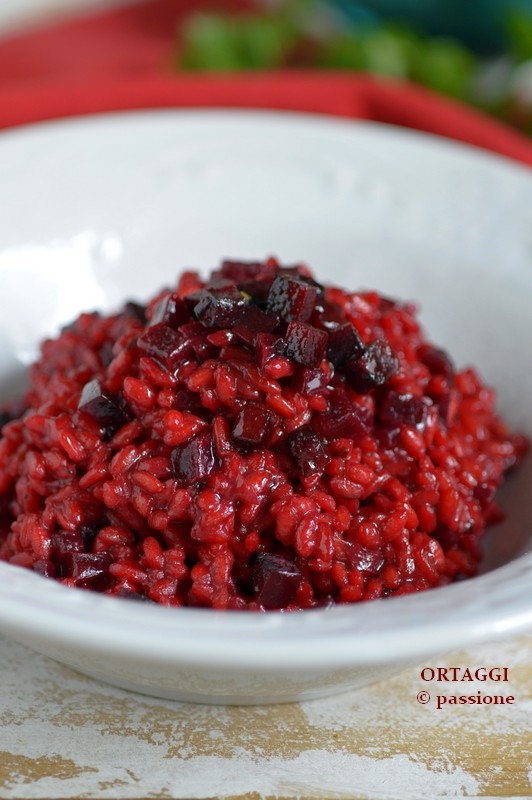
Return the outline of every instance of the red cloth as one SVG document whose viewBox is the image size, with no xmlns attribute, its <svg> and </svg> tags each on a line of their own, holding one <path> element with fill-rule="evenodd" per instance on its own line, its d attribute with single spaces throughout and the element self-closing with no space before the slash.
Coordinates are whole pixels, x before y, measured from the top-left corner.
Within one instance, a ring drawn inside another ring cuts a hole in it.
<svg viewBox="0 0 532 800">
<path fill-rule="evenodd" d="M 170 64 L 179 24 L 190 10 L 226 7 L 227 3 L 202 0 L 154 0 L 35 31 L 0 42 L 0 128 L 58 117 L 117 110 L 165 107 L 224 107 L 285 109 L 367 119 L 414 128 L 477 145 L 532 165 L 532 141 L 510 128 L 464 106 L 408 84 L 377 80 L 353 73 L 308 72 L 258 73 L 233 76 L 212 76 L 172 73 Z M 246 9 L 246 0 L 232 0 L 231 8 Z"/>
</svg>

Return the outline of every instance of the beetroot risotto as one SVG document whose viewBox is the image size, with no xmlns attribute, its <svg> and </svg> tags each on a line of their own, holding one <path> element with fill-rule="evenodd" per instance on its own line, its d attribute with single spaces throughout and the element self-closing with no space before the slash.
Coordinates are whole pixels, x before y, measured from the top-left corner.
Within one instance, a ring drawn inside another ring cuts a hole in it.
<svg viewBox="0 0 532 800">
<path fill-rule="evenodd" d="M 131 302 L 117 315 L 83 314 L 55 339 L 44 342 L 41 359 L 34 365 L 21 416 L 5 419 L 0 444 L 0 558 L 74 587 L 173 606 L 205 606 L 220 609 L 300 609 L 412 593 L 475 574 L 481 555 L 480 541 L 487 526 L 501 517 L 493 498 L 507 471 L 517 464 L 527 448 L 523 437 L 512 435 L 494 412 L 494 395 L 471 369 L 456 373 L 448 354 L 425 341 L 411 305 L 392 301 L 372 292 L 356 293 L 319 285 L 304 266 L 283 268 L 272 258 L 264 263 L 224 262 L 205 284 L 195 272 L 184 273 L 175 289 L 162 292 L 145 307 Z"/>
</svg>

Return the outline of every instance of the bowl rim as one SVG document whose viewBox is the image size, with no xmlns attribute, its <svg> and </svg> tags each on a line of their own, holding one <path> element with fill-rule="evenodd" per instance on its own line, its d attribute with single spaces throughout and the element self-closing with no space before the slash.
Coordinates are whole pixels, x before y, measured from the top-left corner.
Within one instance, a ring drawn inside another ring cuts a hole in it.
<svg viewBox="0 0 532 800">
<path fill-rule="evenodd" d="M 412 659 L 433 652 L 447 650 L 532 629 L 532 603 L 526 601 L 532 577 L 532 552 L 487 574 L 459 583 L 413 595 L 293 613 L 269 612 L 263 614 L 188 608 L 168 608 L 122 600 L 85 591 L 76 591 L 11 564 L 0 563 L 0 630 L 12 635 L 82 651 L 134 658 L 148 663 L 211 664 L 244 670 L 249 668 L 274 670 L 289 667 L 305 670 Z M 434 135 L 383 124 L 282 111 L 268 111 L 159 109 L 105 113 L 33 124 L 3 133 L 0 142 L 0 155 L 5 141 L 60 134 L 75 135 L 79 127 L 154 122 L 170 118 L 207 124 L 215 120 L 238 125 L 269 124 L 300 128 L 310 125 L 324 133 L 365 131 L 383 142 L 394 140 L 425 148 L 434 158 L 443 157 L 461 165 L 473 163 L 506 180 L 525 180 L 532 191 L 532 171 L 508 158 Z"/>
<path fill-rule="evenodd" d="M 63 132 L 76 135 L 76 129 L 88 129 L 105 125 L 157 124 L 162 121 L 173 119 L 186 124 L 209 124 L 270 125 L 306 129 L 311 125 L 317 132 L 342 134 L 357 131 L 405 145 L 412 144 L 419 148 L 429 149 L 435 157 L 451 158 L 457 163 L 468 161 L 470 165 L 483 166 L 492 171 L 499 170 L 499 177 L 524 178 L 528 180 L 532 177 L 532 166 L 515 158 L 463 140 L 454 139 L 441 134 L 408 127 L 399 124 L 380 122 L 365 118 L 335 116 L 324 112 L 281 109 L 204 106 L 200 107 L 166 107 L 134 108 L 83 113 L 67 117 L 53 118 L 23 123 L 0 131 L 0 147 L 14 140 L 30 140 L 44 136 L 61 136 Z"/>
<path fill-rule="evenodd" d="M 202 608 L 179 608 L 145 604 L 67 587 L 17 566 L 0 562 L 0 584 L 11 587 L 12 592 L 0 591 L 0 628 L 15 636 L 30 636 L 60 646 L 74 646 L 79 651 L 129 657 L 150 663 L 213 664 L 239 669 L 337 667 L 405 660 L 521 633 L 532 629 L 532 604 L 525 603 L 532 576 L 532 552 L 486 574 L 443 587 L 403 596 L 296 612 L 268 612 L 224 611 Z"/>
</svg>

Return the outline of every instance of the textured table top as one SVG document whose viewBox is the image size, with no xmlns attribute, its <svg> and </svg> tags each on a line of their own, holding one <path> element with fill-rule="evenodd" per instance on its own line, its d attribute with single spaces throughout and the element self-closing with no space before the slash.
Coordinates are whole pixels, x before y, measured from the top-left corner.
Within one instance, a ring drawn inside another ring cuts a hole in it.
<svg viewBox="0 0 532 800">
<path fill-rule="evenodd" d="M 216 707 L 181 704 L 136 695 L 100 684 L 6 639 L 0 638 L 0 798 L 136 798 L 159 797 L 190 798 L 275 798 L 284 797 L 382 799 L 460 797 L 532 797 L 532 635 L 516 640 L 488 645 L 428 662 L 360 691 L 308 703 L 261 707 Z M 423 666 L 508 668 L 508 682 L 424 682 L 419 674 Z M 480 691 L 484 695 L 514 695 L 512 705 L 449 705 L 450 695 L 472 695 Z M 424 706 L 416 698 L 421 691 L 429 691 L 432 699 Z M 448 697 L 444 707 L 436 709 L 436 695 Z"/>
</svg>

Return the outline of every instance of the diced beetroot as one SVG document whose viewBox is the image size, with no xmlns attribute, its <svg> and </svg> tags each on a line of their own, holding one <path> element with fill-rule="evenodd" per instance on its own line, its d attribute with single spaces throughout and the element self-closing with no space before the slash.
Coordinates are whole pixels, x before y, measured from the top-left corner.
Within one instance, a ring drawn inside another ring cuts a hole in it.
<svg viewBox="0 0 532 800">
<path fill-rule="evenodd" d="M 335 329 L 329 331 L 329 338 L 327 352 L 328 359 L 337 367 L 344 365 L 348 361 L 359 358 L 364 353 L 365 347 L 358 333 L 352 324 L 346 323 Z"/>
<path fill-rule="evenodd" d="M 428 398 L 419 398 L 415 397 L 411 394 L 400 394 L 391 390 L 387 392 L 379 411 L 379 421 L 391 428 L 395 428 L 406 425 L 415 426 L 420 430 L 424 430 L 427 420 L 428 410 L 432 403 Z"/>
<path fill-rule="evenodd" d="M 95 539 L 99 531 L 108 523 L 102 520 L 98 523 L 87 523 L 80 525 L 76 532 L 81 538 L 85 552 L 90 552 Z"/>
<path fill-rule="evenodd" d="M 273 415 L 266 406 L 255 403 L 247 403 L 239 413 L 232 433 L 234 439 L 247 447 L 256 447 L 266 442 L 271 434 L 274 420 Z"/>
<path fill-rule="evenodd" d="M 268 277 L 262 277 L 258 279 L 241 282 L 238 283 L 238 288 L 252 299 L 253 303 L 261 307 L 266 306 L 268 297 L 273 281 L 273 276 Z"/>
<path fill-rule="evenodd" d="M 106 367 L 112 362 L 114 358 L 113 345 L 111 342 L 105 342 L 99 350 L 99 356 L 103 366 Z"/>
<path fill-rule="evenodd" d="M 63 578 L 72 578 L 77 582 L 93 580 L 107 574 L 112 560 L 111 556 L 107 553 L 100 553 L 96 554 L 90 553 L 67 552 L 60 560 L 60 573 Z"/>
<path fill-rule="evenodd" d="M 438 410 L 438 414 L 447 426 L 451 424 L 453 413 L 453 400 L 451 390 L 447 388 L 443 393 L 439 393 L 438 396 L 433 396 L 433 400 Z"/>
<path fill-rule="evenodd" d="M 204 360 L 213 357 L 217 354 L 217 348 L 208 341 L 207 337 L 212 332 L 211 329 L 205 327 L 202 323 L 194 321 L 185 324 L 180 327 L 179 332 L 190 345 L 197 356 Z"/>
<path fill-rule="evenodd" d="M 460 544 L 461 538 L 460 533 L 450 530 L 448 526 L 444 524 L 439 524 L 435 531 L 432 533 L 432 537 L 438 541 L 445 552 L 456 547 Z"/>
<path fill-rule="evenodd" d="M 185 484 L 198 482 L 206 479 L 215 466 L 215 457 L 212 442 L 212 436 L 210 432 L 204 432 L 198 434 L 185 443 L 174 448 L 171 454 L 171 460 L 174 476 Z"/>
<path fill-rule="evenodd" d="M 80 532 L 76 531 L 68 531 L 60 530 L 51 534 L 52 550 L 53 559 L 60 559 L 68 553 L 73 552 L 81 553 L 85 551 L 84 541 Z"/>
<path fill-rule="evenodd" d="M 293 380 L 292 385 L 295 390 L 307 396 L 312 396 L 320 393 L 326 388 L 328 381 L 328 376 L 322 369 L 306 367 L 301 366 L 296 369 Z"/>
<path fill-rule="evenodd" d="M 447 378 L 454 376 L 454 366 L 448 354 L 443 350 L 430 345 L 422 345 L 417 349 L 417 354 L 421 362 L 426 365 L 433 375 L 442 375 Z"/>
<path fill-rule="evenodd" d="M 256 307 L 252 307 L 245 310 L 243 315 L 233 328 L 234 333 L 243 341 L 250 346 L 254 346 L 257 341 L 257 335 L 260 333 L 269 333 L 273 332 L 279 323 L 279 319 L 277 315 L 267 313 Z"/>
<path fill-rule="evenodd" d="M 372 421 L 371 414 L 367 409 L 356 404 L 350 397 L 345 389 L 338 387 L 328 397 L 328 410 L 315 417 L 313 421 L 313 425 L 318 435 L 322 438 L 331 440 L 337 438 L 351 438 L 356 441 L 367 434 L 371 426 Z"/>
<path fill-rule="evenodd" d="M 33 563 L 33 570 L 44 577 L 57 578 L 58 572 L 57 565 L 50 560 L 39 560 Z"/>
<path fill-rule="evenodd" d="M 244 594 L 251 595 L 253 594 L 252 574 L 253 565 L 247 561 L 241 561 L 236 558 L 231 571 L 231 576 L 235 584 Z"/>
<path fill-rule="evenodd" d="M 290 266 L 279 266 L 277 270 L 278 274 L 286 275 L 292 277 L 307 277 L 304 272 L 302 272 L 299 265 L 294 265 Z"/>
<path fill-rule="evenodd" d="M 286 341 L 280 337 L 273 334 L 265 333 L 258 333 L 256 341 L 256 351 L 257 363 L 262 370 L 270 359 L 284 355 L 286 351 Z"/>
<path fill-rule="evenodd" d="M 199 303 L 203 296 L 202 290 L 196 290 L 198 291 L 190 292 L 184 296 L 184 299 L 191 312 L 193 313 L 195 306 Z"/>
<path fill-rule="evenodd" d="M 156 602 L 148 596 L 144 594 L 133 591 L 125 588 L 121 588 L 112 596 L 124 599 L 139 602 L 152 603 Z"/>
<path fill-rule="evenodd" d="M 328 331 L 336 330 L 340 327 L 346 324 L 345 316 L 341 306 L 336 303 L 323 299 L 314 309 L 311 319 L 311 323 Z"/>
<path fill-rule="evenodd" d="M 312 285 L 317 286 L 321 294 L 325 288 L 315 280 L 307 266 L 300 263 L 290 266 L 278 266 L 276 272 L 276 273 L 295 277 L 299 278 Z"/>
<path fill-rule="evenodd" d="M 390 346 L 386 341 L 380 339 L 373 342 L 359 358 L 349 361 L 344 367 L 347 379 L 357 393 L 364 394 L 379 386 L 384 385 L 389 378 L 398 370 L 400 365 Z"/>
<path fill-rule="evenodd" d="M 289 267 L 280 267 L 277 272 L 277 274 L 296 278 L 304 283 L 317 289 L 317 293 L 315 305 L 324 301 L 324 286 L 316 281 L 308 272 L 307 268 L 302 265 L 296 265 Z"/>
<path fill-rule="evenodd" d="M 403 305 L 396 300 L 383 296 L 379 297 L 379 310 L 384 311 L 384 312 L 394 310 L 401 307 Z"/>
<path fill-rule="evenodd" d="M 494 500 L 496 493 L 496 487 L 487 483 L 479 483 L 475 488 L 473 493 L 475 498 L 480 504 L 482 508 L 486 507 Z"/>
<path fill-rule="evenodd" d="M 124 313 L 136 319 L 143 324 L 146 324 L 146 306 L 132 301 L 130 301 L 125 304 L 124 309 Z"/>
<path fill-rule="evenodd" d="M 220 328 L 231 327 L 236 323 L 247 307 L 247 303 L 245 298 L 233 282 L 223 279 L 208 284 L 200 293 L 200 298 L 194 309 L 195 316 L 205 327 L 216 327 Z"/>
<path fill-rule="evenodd" d="M 252 578 L 252 585 L 254 596 L 257 602 L 266 609 L 282 609 L 289 605 L 294 599 L 302 579 L 302 575 L 295 564 L 282 556 L 270 553 L 263 553 L 258 556 L 253 567 Z"/>
<path fill-rule="evenodd" d="M 120 406 L 117 400 L 104 390 L 99 380 L 94 379 L 84 386 L 78 404 L 78 409 L 92 417 L 99 425 L 114 431 L 119 429 L 122 425 L 126 423 L 128 418 L 126 413 Z"/>
<path fill-rule="evenodd" d="M 147 329 L 138 340 L 138 346 L 141 351 L 154 359 L 170 371 L 173 371 L 186 356 L 191 352 L 192 348 L 191 342 L 181 332 L 177 332 L 167 325 L 159 324 Z"/>
<path fill-rule="evenodd" d="M 175 392 L 173 407 L 177 410 L 182 411 L 188 411 L 196 414 L 199 413 L 204 414 L 205 410 L 200 400 L 198 393 L 184 389 L 180 389 Z"/>
<path fill-rule="evenodd" d="M 309 428 L 305 428 L 292 433 L 288 438 L 288 447 L 292 456 L 295 461 L 299 471 L 304 477 L 322 474 L 329 459 L 324 446 L 322 442 L 315 432 Z"/>
<path fill-rule="evenodd" d="M 501 486 L 505 471 L 518 463 L 527 448 L 524 437 L 511 433 L 494 411 L 494 396 L 471 368 L 455 378 L 448 355 L 425 342 L 412 304 L 399 305 L 375 292 L 351 292 L 316 284 L 304 266 L 282 268 L 272 259 L 260 264 L 227 263 L 207 287 L 196 273 L 186 273 L 175 287 L 159 293 L 147 306 L 150 324 L 146 330 L 145 308 L 132 303 L 117 315 L 84 314 L 57 339 L 46 341 L 30 375 L 30 387 L 19 409 L 2 405 L 0 446 L 0 557 L 67 584 L 143 602 L 234 609 L 306 609 L 422 590 L 473 574 L 481 556 L 480 546 L 485 527 L 498 521 L 494 492 Z M 108 445 L 98 441 L 129 420 Z M 134 407 L 134 419 L 122 391 Z"/>
<path fill-rule="evenodd" d="M 277 276 L 273 282 L 267 301 L 267 311 L 274 314 L 278 314 L 283 321 L 288 322 L 294 319 L 304 323 L 309 320 L 312 314 L 318 294 L 318 287 L 309 284 L 299 277 L 281 274 Z"/>
<path fill-rule="evenodd" d="M 294 320 L 289 323 L 286 335 L 287 348 L 286 353 L 289 358 L 301 364 L 312 367 L 318 367 L 325 356 L 328 338 L 328 334 L 324 331 L 318 329 L 307 323 Z"/>
<path fill-rule="evenodd" d="M 381 550 L 371 550 L 357 543 L 346 541 L 343 544 L 344 553 L 350 569 L 367 572 L 375 575 L 381 569 L 385 562 L 385 558 Z"/>
<path fill-rule="evenodd" d="M 390 428 L 386 427 L 381 427 L 377 432 L 379 440 L 383 448 L 388 449 L 395 449 L 401 447 L 401 427 Z"/>
<path fill-rule="evenodd" d="M 167 325 L 175 329 L 189 321 L 191 318 L 190 310 L 187 302 L 176 293 L 168 292 L 157 304 L 153 310 L 150 326 L 161 324 Z"/>
<path fill-rule="evenodd" d="M 222 261 L 220 269 L 213 273 L 213 277 L 226 279 L 236 284 L 241 284 L 248 281 L 255 281 L 273 273 L 273 267 L 261 262 L 249 262 L 229 260 Z"/>
<path fill-rule="evenodd" d="M 72 552 L 82 553 L 83 552 L 90 552 L 96 535 L 105 523 L 102 522 L 98 524 L 86 524 L 80 525 L 76 531 L 71 531 L 59 530 L 52 533 L 51 538 L 53 559 L 60 559 L 66 554 Z"/>
</svg>

